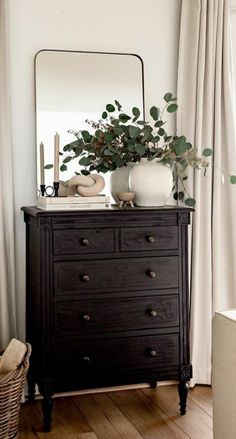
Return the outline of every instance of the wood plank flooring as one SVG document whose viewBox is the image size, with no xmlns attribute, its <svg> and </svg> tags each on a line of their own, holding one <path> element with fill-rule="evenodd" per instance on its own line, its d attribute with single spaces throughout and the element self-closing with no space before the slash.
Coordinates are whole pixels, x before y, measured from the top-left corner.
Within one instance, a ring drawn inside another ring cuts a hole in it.
<svg viewBox="0 0 236 439">
<path fill-rule="evenodd" d="M 197 386 L 189 391 L 187 415 L 181 416 L 178 412 L 178 394 L 176 385 L 159 386 L 156 390 L 150 388 L 71 396 L 54 399 L 53 427 L 50 433 L 42 432 L 41 407 L 41 400 L 31 404 L 22 404 L 20 419 L 20 432 L 19 439 L 152 439 L 213 439 L 212 424 L 212 403 L 211 388 L 206 386 Z"/>
</svg>

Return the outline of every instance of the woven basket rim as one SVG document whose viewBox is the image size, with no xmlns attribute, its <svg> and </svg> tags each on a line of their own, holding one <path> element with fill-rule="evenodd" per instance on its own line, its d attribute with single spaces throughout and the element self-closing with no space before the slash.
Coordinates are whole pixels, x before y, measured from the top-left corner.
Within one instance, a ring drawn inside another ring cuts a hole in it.
<svg viewBox="0 0 236 439">
<path fill-rule="evenodd" d="M 0 386 L 3 385 L 5 385 L 10 381 L 14 379 L 16 379 L 21 375 L 23 370 L 28 368 L 29 364 L 29 358 L 31 354 L 31 346 L 29 343 L 25 343 L 26 347 L 27 345 L 27 350 L 22 362 L 18 367 L 18 368 L 12 371 L 8 372 L 4 374 L 0 374 Z"/>
</svg>

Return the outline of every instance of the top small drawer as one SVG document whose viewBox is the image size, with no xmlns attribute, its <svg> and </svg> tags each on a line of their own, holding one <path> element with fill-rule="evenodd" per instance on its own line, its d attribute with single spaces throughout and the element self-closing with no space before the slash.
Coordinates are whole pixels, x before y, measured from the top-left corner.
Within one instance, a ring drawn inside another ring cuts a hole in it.
<svg viewBox="0 0 236 439">
<path fill-rule="evenodd" d="M 53 247 L 55 255 L 68 254 L 90 253 L 107 252 L 114 252 L 114 242 L 113 229 L 111 228 L 104 229 L 100 228 L 96 229 L 84 229 L 62 230 L 55 230 L 53 233 Z"/>
<path fill-rule="evenodd" d="M 121 229 L 121 251 L 142 251 L 157 250 L 176 249 L 178 246 L 178 236 L 177 234 L 178 230 L 176 226 L 159 226 L 157 227 L 146 227 L 124 228 Z"/>
</svg>

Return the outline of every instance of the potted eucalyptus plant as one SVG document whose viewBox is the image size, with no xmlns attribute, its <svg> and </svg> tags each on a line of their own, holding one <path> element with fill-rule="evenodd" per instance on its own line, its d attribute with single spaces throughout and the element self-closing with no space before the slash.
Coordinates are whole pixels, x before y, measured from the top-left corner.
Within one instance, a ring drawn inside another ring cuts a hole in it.
<svg viewBox="0 0 236 439">
<path fill-rule="evenodd" d="M 60 169 L 63 171 L 67 169 L 67 164 L 72 160 L 78 160 L 78 164 L 83 167 L 80 174 L 88 175 L 92 172 L 104 173 L 125 167 L 127 169 L 130 165 L 140 163 L 159 164 L 171 171 L 171 184 L 168 176 L 168 180 L 175 200 L 179 200 L 189 206 L 194 208 L 195 202 L 193 197 L 189 195 L 186 187 L 187 173 L 188 168 L 203 169 L 205 175 L 209 164 L 208 159 L 212 154 L 212 150 L 206 147 L 200 156 L 197 149 L 188 141 L 184 135 L 168 134 L 165 127 L 166 123 L 165 116 L 176 112 L 178 108 L 177 99 L 172 94 L 169 92 L 164 95 L 164 104 L 162 109 L 152 105 L 149 112 L 152 122 L 143 119 L 139 108 L 133 106 L 131 115 L 124 112 L 121 104 L 115 99 L 114 104 L 108 103 L 106 107 L 98 121 L 86 120 L 90 128 L 88 130 L 70 131 L 77 139 L 63 147 L 63 161 Z M 160 183 L 156 179 L 148 185 L 153 188 L 163 187 L 163 178 Z M 149 167 L 148 176 L 151 172 Z"/>
</svg>

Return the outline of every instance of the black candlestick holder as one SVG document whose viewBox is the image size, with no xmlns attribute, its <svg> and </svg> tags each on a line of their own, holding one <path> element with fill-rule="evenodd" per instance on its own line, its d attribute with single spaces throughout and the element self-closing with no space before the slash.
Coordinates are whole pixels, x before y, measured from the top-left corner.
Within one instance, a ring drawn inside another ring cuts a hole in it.
<svg viewBox="0 0 236 439">
<path fill-rule="evenodd" d="M 53 182 L 53 186 L 51 185 L 46 186 L 45 184 L 40 184 L 40 191 L 39 189 L 40 196 L 51 197 L 58 197 L 59 187 L 59 182 Z"/>
<path fill-rule="evenodd" d="M 40 193 L 42 196 L 46 195 L 46 185 L 44 184 L 40 184 Z"/>
<path fill-rule="evenodd" d="M 55 182 L 53 183 L 54 193 L 54 197 L 58 197 L 59 186 L 59 182 Z"/>
</svg>

